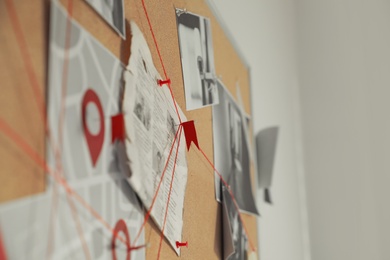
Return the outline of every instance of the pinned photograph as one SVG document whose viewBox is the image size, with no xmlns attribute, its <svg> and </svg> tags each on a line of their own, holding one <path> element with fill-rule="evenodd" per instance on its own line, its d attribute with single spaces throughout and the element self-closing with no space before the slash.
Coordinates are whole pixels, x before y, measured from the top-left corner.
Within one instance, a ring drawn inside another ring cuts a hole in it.
<svg viewBox="0 0 390 260">
<path fill-rule="evenodd" d="M 236 260 L 247 259 L 248 247 L 248 239 L 246 234 L 238 212 L 235 206 L 231 196 L 229 192 L 224 185 L 222 189 L 223 195 L 223 226 L 224 255 L 224 259 L 229 260 Z"/>
<path fill-rule="evenodd" d="M 86 0 L 93 8 L 99 15 L 101 15 L 108 24 L 124 39 L 126 38 L 125 33 L 125 24 L 124 5 L 123 0 Z"/>
<path fill-rule="evenodd" d="M 250 169 L 250 160 L 248 143 L 246 140 L 248 133 L 245 129 L 249 129 L 243 125 L 249 123 L 248 119 L 242 114 L 239 106 L 225 87 L 222 82 L 218 80 L 217 83 L 220 98 L 218 105 L 213 106 L 212 112 L 213 120 L 214 161 L 215 166 L 218 171 L 231 188 L 240 209 L 249 213 L 258 214 L 253 194 L 251 182 Z M 221 181 L 218 175 L 215 173 L 215 181 L 216 199 L 221 202 Z"/>
<path fill-rule="evenodd" d="M 216 80 L 211 32 L 210 20 L 205 18 L 176 8 L 178 33 L 180 50 L 186 102 L 186 106 L 187 110 L 192 110 L 211 105 L 218 104 L 219 100 Z"/>
</svg>

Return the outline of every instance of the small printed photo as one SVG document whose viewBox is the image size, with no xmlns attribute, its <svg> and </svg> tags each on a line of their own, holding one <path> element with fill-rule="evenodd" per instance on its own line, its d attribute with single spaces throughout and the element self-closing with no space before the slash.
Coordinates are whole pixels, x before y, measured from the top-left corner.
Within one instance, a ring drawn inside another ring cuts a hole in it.
<svg viewBox="0 0 390 260">
<path fill-rule="evenodd" d="M 252 189 L 250 171 L 250 161 L 249 148 L 246 139 L 248 134 L 245 130 L 244 124 L 248 124 L 247 119 L 242 114 L 239 106 L 232 96 L 220 80 L 218 80 L 218 90 L 220 97 L 219 104 L 212 107 L 213 127 L 214 157 L 214 163 L 216 168 L 231 188 L 240 209 L 249 213 L 258 214 L 258 213 Z M 221 201 L 221 180 L 215 173 L 215 188 L 217 201 Z"/>
<path fill-rule="evenodd" d="M 147 104 L 146 98 L 143 96 L 141 92 L 137 89 L 136 93 L 136 97 L 134 109 L 133 111 L 134 113 L 137 117 L 143 124 L 148 131 L 150 129 L 151 119 L 151 110 L 149 104 Z"/>
<path fill-rule="evenodd" d="M 232 236 L 233 245 L 234 249 L 234 253 L 230 255 L 227 259 L 230 260 L 237 260 L 246 259 L 248 245 L 247 242 L 247 236 L 243 227 L 243 223 L 242 223 L 238 212 L 234 204 L 231 196 L 227 188 L 223 187 L 223 202 L 227 208 L 229 224 Z"/>
<path fill-rule="evenodd" d="M 125 39 L 125 26 L 124 5 L 123 0 L 86 0 L 93 8 L 96 12 L 100 14 L 104 19 L 121 37 Z"/>
<path fill-rule="evenodd" d="M 176 8 L 178 33 L 179 41 L 184 85 L 187 110 L 192 110 L 211 105 L 218 104 L 219 100 L 218 91 L 216 80 L 213 49 L 211 31 L 210 20 L 205 18 Z"/>
<path fill-rule="evenodd" d="M 164 165 L 162 152 L 158 149 L 155 143 L 153 141 L 153 156 L 152 160 L 153 168 L 154 172 L 158 174 L 158 175 L 162 173 Z"/>
</svg>

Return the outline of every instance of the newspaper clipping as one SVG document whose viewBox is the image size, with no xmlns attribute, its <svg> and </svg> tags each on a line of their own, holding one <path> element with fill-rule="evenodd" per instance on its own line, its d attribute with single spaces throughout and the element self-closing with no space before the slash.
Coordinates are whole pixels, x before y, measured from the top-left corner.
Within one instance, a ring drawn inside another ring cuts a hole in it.
<svg viewBox="0 0 390 260">
<path fill-rule="evenodd" d="M 184 198 L 187 179 L 187 163 L 185 153 L 185 145 L 184 134 L 179 129 L 180 122 L 177 113 L 185 120 L 184 116 L 177 104 L 178 112 L 176 111 L 174 101 L 167 86 L 158 86 L 157 81 L 161 78 L 154 66 L 151 55 L 146 42 L 141 32 L 135 23 L 131 22 L 132 37 L 131 56 L 125 74 L 125 85 L 123 105 L 123 112 L 125 116 L 126 140 L 127 165 L 130 171 L 129 182 L 137 193 L 148 210 L 152 206 L 151 216 L 161 230 L 163 228 L 173 171 L 175 171 L 168 208 L 166 223 L 164 229 L 164 234 L 179 256 L 181 250 L 175 247 L 175 242 L 181 240 L 183 222 L 182 218 Z"/>
</svg>

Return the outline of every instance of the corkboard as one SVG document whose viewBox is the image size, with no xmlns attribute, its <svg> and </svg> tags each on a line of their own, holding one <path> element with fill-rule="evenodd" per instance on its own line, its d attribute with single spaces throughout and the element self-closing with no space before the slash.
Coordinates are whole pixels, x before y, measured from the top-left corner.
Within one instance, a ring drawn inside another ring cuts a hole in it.
<svg viewBox="0 0 390 260">
<path fill-rule="evenodd" d="M 46 89 L 47 53 L 49 17 L 49 1 L 14 1 L 6 0 L 0 2 L 0 75 L 2 90 L 0 97 L 0 117 L 43 157 L 45 153 L 45 129 L 42 117 L 42 104 L 37 103 L 31 97 L 37 93 L 44 100 Z M 234 48 L 226 34 L 207 4 L 200 0 L 166 0 L 162 1 L 146 0 L 145 4 L 168 76 L 171 80 L 174 95 L 180 107 L 185 110 L 185 105 L 176 22 L 175 7 L 210 18 L 212 29 L 215 65 L 216 72 L 234 97 L 236 98 L 235 82 L 239 82 L 245 111 L 251 116 L 249 70 Z M 188 153 L 188 179 L 184 209 L 183 241 L 188 241 L 189 247 L 181 250 L 183 259 L 220 259 L 222 251 L 221 245 L 221 206 L 215 201 L 213 170 L 199 151 L 192 149 Z M 22 152 L 12 140 L 0 132 L 0 184 L 0 203 L 40 192 L 45 189 L 45 179 L 44 172 Z M 73 18 L 77 21 L 124 63 L 128 61 L 131 36 L 125 42 L 84 0 L 73 0 Z M 189 120 L 195 120 L 200 145 L 210 159 L 213 157 L 212 115 L 210 106 L 199 110 L 184 112 Z M 164 75 L 162 68 L 141 1 L 125 0 L 125 15 L 127 20 L 133 19 L 143 32 L 153 56 L 154 63 L 160 74 Z M 147 250 L 147 259 L 156 259 L 160 235 L 154 224 L 150 220 L 144 233 L 151 246 Z M 253 244 L 257 245 L 256 217 L 242 214 Z M 26 40 L 23 45 L 15 32 L 15 25 L 9 12 L 8 2 L 12 2 L 19 21 L 19 25 Z M 161 255 L 161 259 L 176 259 L 176 255 L 164 239 Z M 34 84 L 39 91 L 34 92 L 29 85 Z M 33 83 L 29 71 L 36 75 Z M 251 171 L 253 180 L 254 166 L 252 162 Z M 23 47 L 28 51 L 28 56 L 21 50 Z M 62 1 L 66 9 L 68 0 Z"/>
</svg>

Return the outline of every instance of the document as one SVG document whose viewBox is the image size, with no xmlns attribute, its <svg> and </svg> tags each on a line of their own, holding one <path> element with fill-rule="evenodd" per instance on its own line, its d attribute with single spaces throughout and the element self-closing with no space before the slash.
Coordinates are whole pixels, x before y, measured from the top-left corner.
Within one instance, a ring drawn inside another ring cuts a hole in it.
<svg viewBox="0 0 390 260">
<path fill-rule="evenodd" d="M 126 137 L 125 143 L 127 158 L 126 166 L 129 171 L 128 181 L 136 192 L 147 209 L 152 207 L 151 216 L 161 231 L 163 228 L 165 236 L 179 256 L 181 250 L 175 247 L 176 241 L 181 241 L 183 221 L 183 208 L 187 176 L 187 167 L 184 131 L 180 131 L 179 115 L 183 122 L 187 120 L 174 100 L 167 85 L 160 86 L 157 81 L 163 79 L 158 73 L 153 63 L 150 51 L 144 37 L 136 24 L 131 22 L 132 41 L 131 46 L 131 54 L 128 65 L 124 74 L 125 85 L 122 109 L 124 114 Z M 168 197 L 170 197 L 167 214 L 166 214 Z M 164 228 L 164 221 L 165 215 L 167 219 Z M 170 194 L 171 182 L 172 181 L 172 189 Z M 162 179 L 161 186 L 158 185 Z"/>
</svg>

